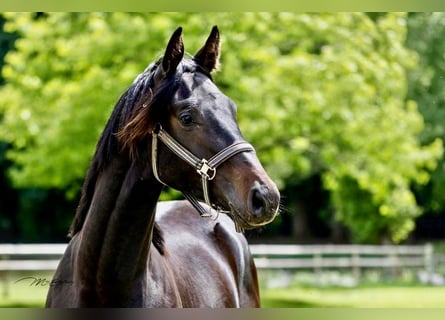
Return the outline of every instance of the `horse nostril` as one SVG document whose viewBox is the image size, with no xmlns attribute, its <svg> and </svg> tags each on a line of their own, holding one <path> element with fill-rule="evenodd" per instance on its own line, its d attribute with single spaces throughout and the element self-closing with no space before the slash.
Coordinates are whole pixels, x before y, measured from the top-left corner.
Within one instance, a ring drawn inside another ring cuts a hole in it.
<svg viewBox="0 0 445 320">
<path fill-rule="evenodd" d="M 261 189 L 257 188 L 255 188 L 251 190 L 251 195 L 250 199 L 251 211 L 254 215 L 261 215 L 265 212 L 267 207 L 267 203 L 264 195 Z"/>
</svg>

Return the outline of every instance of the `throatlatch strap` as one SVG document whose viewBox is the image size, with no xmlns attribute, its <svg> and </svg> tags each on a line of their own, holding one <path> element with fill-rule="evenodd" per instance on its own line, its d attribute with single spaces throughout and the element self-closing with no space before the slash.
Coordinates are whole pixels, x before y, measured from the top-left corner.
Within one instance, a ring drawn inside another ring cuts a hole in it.
<svg viewBox="0 0 445 320">
<path fill-rule="evenodd" d="M 157 134 L 153 132 L 152 137 L 152 156 L 151 158 L 152 170 L 155 177 L 161 184 L 166 185 L 160 178 L 158 174 L 157 162 L 158 144 Z"/>
<path fill-rule="evenodd" d="M 209 217 L 211 216 L 211 212 L 210 214 L 211 209 L 208 210 L 202 206 L 200 202 L 195 197 L 190 194 L 186 192 L 183 192 L 184 197 L 189 201 L 198 212 L 199 213 L 201 217 Z"/>
</svg>

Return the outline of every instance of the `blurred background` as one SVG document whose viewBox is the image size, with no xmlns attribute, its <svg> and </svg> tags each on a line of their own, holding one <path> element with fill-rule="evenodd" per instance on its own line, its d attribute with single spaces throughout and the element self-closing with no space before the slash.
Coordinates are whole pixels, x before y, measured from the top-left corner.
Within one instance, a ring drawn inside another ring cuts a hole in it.
<svg viewBox="0 0 445 320">
<path fill-rule="evenodd" d="M 162 55 L 171 33 L 179 26 L 183 26 L 186 51 L 193 55 L 201 46 L 213 25 L 218 25 L 222 36 L 221 67 L 214 77 L 218 87 L 238 104 L 238 119 L 245 138 L 254 145 L 266 170 L 278 185 L 283 197 L 283 210 L 275 221 L 262 229 L 248 232 L 247 236 L 258 261 L 266 306 L 346 306 L 345 293 L 352 302 L 354 290 L 366 290 L 365 297 L 355 306 L 367 306 L 364 301 L 376 303 L 375 296 L 382 296 L 382 304 L 401 296 L 406 306 L 413 306 L 403 294 L 411 289 L 424 290 L 412 300 L 423 305 L 440 306 L 441 300 L 427 294 L 445 295 L 443 275 L 445 245 L 445 168 L 443 154 L 445 129 L 445 13 L 219 13 L 1 13 L 0 19 L 0 243 L 67 243 L 66 235 L 80 195 L 80 188 L 97 140 L 118 98 L 144 68 Z M 35 306 L 41 302 L 48 284 L 37 287 L 29 279 L 10 285 L 12 269 L 0 266 L 0 275 L 4 274 L 4 305 L 30 305 L 20 300 L 29 290 Z M 289 256 L 311 259 L 315 263 L 287 265 L 278 261 Z M 374 259 L 373 263 L 339 265 L 340 258 L 359 261 L 362 253 Z M 402 252 L 412 258 L 418 254 L 419 263 L 394 263 L 385 267 L 385 259 L 403 261 Z M 375 291 L 387 282 L 386 290 L 401 289 L 388 297 Z M 162 200 L 180 198 L 174 190 L 165 190 Z M 336 263 L 320 262 L 320 254 L 339 259 Z M 6 260 L 14 250 L 5 247 L 0 259 Z M 254 246 L 260 244 L 277 244 L 274 250 Z M 50 280 L 50 275 L 34 274 L 30 276 Z M 338 294 L 338 301 L 326 299 L 328 294 Z M 303 245 L 289 250 L 280 245 Z"/>
</svg>

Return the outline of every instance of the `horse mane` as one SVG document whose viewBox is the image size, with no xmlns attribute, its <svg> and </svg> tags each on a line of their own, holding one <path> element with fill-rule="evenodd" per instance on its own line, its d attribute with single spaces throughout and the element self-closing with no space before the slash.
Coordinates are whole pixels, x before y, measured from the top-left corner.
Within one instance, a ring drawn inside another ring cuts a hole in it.
<svg viewBox="0 0 445 320">
<path fill-rule="evenodd" d="M 126 91 L 121 96 L 116 104 L 96 146 L 96 150 L 87 172 L 81 192 L 81 196 L 77 210 L 69 231 L 69 237 L 73 236 L 82 229 L 85 220 L 93 197 L 97 180 L 100 174 L 109 163 L 114 155 L 118 155 L 122 150 L 119 140 L 118 135 L 124 125 L 129 122 L 136 112 L 141 106 L 141 102 L 144 101 L 144 105 L 151 102 L 151 92 L 153 85 L 153 74 L 159 64 L 159 60 L 155 63 L 150 65 L 137 77 Z"/>
<path fill-rule="evenodd" d="M 69 230 L 68 237 L 72 237 L 82 229 L 92 201 L 97 180 L 100 174 L 110 162 L 112 158 L 118 155 L 127 154 L 129 160 L 142 159 L 146 154 L 146 138 L 152 131 L 156 123 L 162 121 L 162 110 L 159 106 L 165 105 L 171 97 L 176 88 L 183 73 L 199 71 L 207 76 L 212 80 L 210 74 L 192 60 L 188 58 L 181 63 L 182 68 L 178 67 L 178 71 L 175 75 L 166 78 L 155 84 L 156 72 L 161 63 L 162 58 L 147 67 L 133 82 L 130 86 L 121 96 L 116 104 L 110 117 L 98 141 L 94 155 L 86 175 L 82 188 L 80 201 L 74 218 Z"/>
</svg>

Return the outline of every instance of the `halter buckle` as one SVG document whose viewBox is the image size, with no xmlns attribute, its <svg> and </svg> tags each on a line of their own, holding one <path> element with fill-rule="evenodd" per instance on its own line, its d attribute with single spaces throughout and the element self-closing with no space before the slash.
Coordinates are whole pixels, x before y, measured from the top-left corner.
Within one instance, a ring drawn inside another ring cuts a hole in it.
<svg viewBox="0 0 445 320">
<path fill-rule="evenodd" d="M 208 180 L 213 180 L 216 174 L 216 168 L 211 167 L 206 159 L 202 159 L 200 163 L 201 167 L 196 170 L 200 175 L 204 177 Z M 210 175 L 209 173 L 210 171 Z"/>
</svg>

